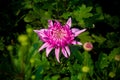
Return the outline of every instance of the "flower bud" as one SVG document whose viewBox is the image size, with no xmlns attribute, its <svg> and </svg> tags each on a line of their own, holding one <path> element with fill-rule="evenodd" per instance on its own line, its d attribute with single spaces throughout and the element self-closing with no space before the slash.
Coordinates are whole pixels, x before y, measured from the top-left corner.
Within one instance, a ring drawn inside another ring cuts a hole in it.
<svg viewBox="0 0 120 80">
<path fill-rule="evenodd" d="M 85 42 L 83 46 L 84 50 L 89 51 L 91 51 L 93 48 L 93 44 L 90 42 L 86 42 L 86 44 Z"/>
<path fill-rule="evenodd" d="M 89 72 L 89 67 L 87 66 L 83 66 L 82 68 L 82 72 L 86 72 L 85 73 Z"/>
<path fill-rule="evenodd" d="M 21 45 L 25 46 L 28 45 L 28 41 L 26 40 L 28 40 L 28 36 L 26 35 L 21 35 L 18 37 L 18 41 L 22 44 Z"/>
<path fill-rule="evenodd" d="M 109 77 L 114 78 L 115 77 L 115 73 L 114 72 L 110 72 L 109 75 Z"/>
<path fill-rule="evenodd" d="M 116 54 L 118 55 L 115 55 L 115 59 L 116 61 L 120 61 L 120 54 Z"/>
<path fill-rule="evenodd" d="M 29 34 L 33 32 L 33 29 L 29 27 L 29 28 L 26 29 L 26 32 Z"/>
<path fill-rule="evenodd" d="M 19 43 L 20 42 L 24 42 L 27 41 L 28 38 L 27 35 L 20 35 L 18 38 Z"/>
<path fill-rule="evenodd" d="M 10 51 L 14 50 L 13 49 L 13 47 L 14 46 L 11 45 L 7 46 L 7 50 Z"/>
<path fill-rule="evenodd" d="M 33 80 L 35 80 L 35 75 L 32 75 L 31 78 Z"/>
</svg>

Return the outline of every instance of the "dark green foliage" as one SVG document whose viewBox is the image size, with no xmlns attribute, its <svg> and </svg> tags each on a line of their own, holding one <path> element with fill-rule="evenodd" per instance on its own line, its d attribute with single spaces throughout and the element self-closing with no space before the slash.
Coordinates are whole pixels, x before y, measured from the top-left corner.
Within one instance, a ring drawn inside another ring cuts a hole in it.
<svg viewBox="0 0 120 80">
<path fill-rule="evenodd" d="M 104 5 L 107 5 L 108 3 L 104 3 L 104 0 L 99 1 L 93 0 L 16 0 L 1 0 L 0 3 L 0 20 L 1 18 L 0 25 L 0 76 L 0 80 L 116 80 L 120 79 L 120 75 L 119 77 L 120 71 L 120 16 L 118 15 L 119 11 L 118 5 L 120 1 L 113 1 L 114 5 L 110 0 L 108 11 Z M 39 39 L 37 35 L 33 32 L 34 29 L 38 29 L 47 28 L 48 26 L 48 21 L 49 19 L 54 20 L 58 20 L 64 25 L 66 21 L 70 16 L 72 19 L 72 27 L 75 27 L 81 29 L 86 27 L 87 31 L 79 35 L 76 39 L 84 44 L 86 42 L 90 42 L 92 43 L 94 47 L 92 51 L 88 52 L 83 49 L 83 46 L 81 46 L 75 45 L 77 46 L 70 45 L 71 54 L 69 58 L 65 58 L 61 53 L 60 58 L 61 63 L 58 63 L 55 58 L 54 51 L 54 50 L 50 53 L 49 57 L 46 57 L 46 53 L 45 50 L 38 52 L 39 47 L 43 44 Z"/>
</svg>

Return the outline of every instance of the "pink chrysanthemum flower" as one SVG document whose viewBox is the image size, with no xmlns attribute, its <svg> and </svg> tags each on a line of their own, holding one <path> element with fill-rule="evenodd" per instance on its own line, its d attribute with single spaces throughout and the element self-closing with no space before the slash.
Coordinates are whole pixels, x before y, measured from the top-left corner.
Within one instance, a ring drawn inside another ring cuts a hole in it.
<svg viewBox="0 0 120 80">
<path fill-rule="evenodd" d="M 70 29 L 71 27 L 71 18 L 69 18 L 67 22 L 64 26 L 61 25 L 59 21 L 55 20 L 54 24 L 52 21 L 53 20 L 48 20 L 48 29 L 33 30 L 35 31 L 33 32 L 36 32 L 40 38 L 44 43 L 39 49 L 39 51 L 40 51 L 45 48 L 46 48 L 46 54 L 47 58 L 49 54 L 52 50 L 53 49 L 55 49 L 55 55 L 58 62 L 60 62 L 59 57 L 60 49 L 62 53 L 67 59 L 70 55 L 70 50 L 68 46 L 71 44 L 76 45 L 76 44 L 78 45 L 82 45 L 82 43 L 75 40 L 74 40 L 76 36 L 77 36 L 81 33 L 85 31 L 87 29 L 78 30 L 80 29 L 74 28 Z"/>
</svg>

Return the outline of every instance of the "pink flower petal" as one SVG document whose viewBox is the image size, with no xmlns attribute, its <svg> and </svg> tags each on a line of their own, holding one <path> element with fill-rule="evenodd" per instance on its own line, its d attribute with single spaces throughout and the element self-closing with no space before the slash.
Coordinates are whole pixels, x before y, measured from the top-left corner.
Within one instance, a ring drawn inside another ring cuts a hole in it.
<svg viewBox="0 0 120 80">
<path fill-rule="evenodd" d="M 69 56 L 70 56 L 70 50 L 68 46 L 65 47 L 65 48 Z"/>
<path fill-rule="evenodd" d="M 48 20 L 48 27 L 53 27 L 53 23 L 52 20 Z"/>
<path fill-rule="evenodd" d="M 75 37 L 77 36 L 86 30 L 87 29 L 78 30 L 80 29 L 73 28 L 72 31 L 74 33 Z"/>
<path fill-rule="evenodd" d="M 66 23 L 70 28 L 71 26 L 72 21 L 70 17 Z"/>
<path fill-rule="evenodd" d="M 60 48 L 55 48 L 55 55 L 58 62 L 60 62 L 59 59 Z"/>
<path fill-rule="evenodd" d="M 62 47 L 62 52 L 65 57 L 68 58 L 68 56 L 66 50 L 63 48 Z"/>
<path fill-rule="evenodd" d="M 61 23 L 59 21 L 55 20 L 54 25 L 54 27 L 60 27 L 61 25 Z"/>
<path fill-rule="evenodd" d="M 77 45 L 75 44 L 79 45 L 82 45 L 82 43 L 74 40 L 73 42 L 72 40 L 72 44 Z"/>
<path fill-rule="evenodd" d="M 82 43 L 81 42 L 77 42 L 78 45 L 82 45 Z"/>
<path fill-rule="evenodd" d="M 72 33 L 78 32 L 80 30 L 76 28 L 72 28 L 71 31 L 72 29 Z"/>
<path fill-rule="evenodd" d="M 39 30 L 35 30 L 33 31 L 37 33 L 40 38 L 41 36 L 44 37 L 46 36 L 45 31 L 47 31 L 47 29 L 43 29 Z"/>
<path fill-rule="evenodd" d="M 33 30 L 34 32 L 39 33 L 41 31 L 39 30 Z"/>
<path fill-rule="evenodd" d="M 49 44 L 47 43 L 45 43 L 39 48 L 39 52 L 40 51 L 45 48 L 49 46 Z"/>
<path fill-rule="evenodd" d="M 46 31 L 48 29 L 42 29 L 38 30 L 33 30 L 34 32 L 39 33 Z"/>
<path fill-rule="evenodd" d="M 49 53 L 52 51 L 53 47 L 51 46 L 50 46 L 46 48 L 46 55 L 48 58 Z"/>
</svg>

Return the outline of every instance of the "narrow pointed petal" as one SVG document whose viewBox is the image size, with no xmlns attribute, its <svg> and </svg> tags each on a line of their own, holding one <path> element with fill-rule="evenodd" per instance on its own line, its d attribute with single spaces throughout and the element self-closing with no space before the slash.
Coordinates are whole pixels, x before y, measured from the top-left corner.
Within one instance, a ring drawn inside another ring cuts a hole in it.
<svg viewBox="0 0 120 80">
<path fill-rule="evenodd" d="M 65 57 L 68 58 L 68 56 L 66 50 L 63 48 L 62 47 L 62 52 Z"/>
<path fill-rule="evenodd" d="M 69 56 L 70 56 L 70 50 L 68 46 L 65 47 L 65 48 Z"/>
<path fill-rule="evenodd" d="M 48 30 L 46 29 L 42 29 L 38 30 L 32 30 L 37 33 L 38 33 Z"/>
<path fill-rule="evenodd" d="M 78 45 L 82 45 L 82 43 L 81 42 L 77 42 Z"/>
<path fill-rule="evenodd" d="M 49 46 L 49 44 L 47 43 L 45 43 L 39 48 L 39 52 L 40 51 L 45 48 Z"/>
<path fill-rule="evenodd" d="M 74 33 L 75 37 L 77 36 L 86 30 L 87 29 L 83 29 L 81 30 L 73 28 L 72 31 Z"/>
<path fill-rule="evenodd" d="M 71 31 L 72 29 L 72 33 L 78 32 L 80 30 L 76 28 L 72 28 Z"/>
<path fill-rule="evenodd" d="M 45 31 L 47 31 L 47 29 L 43 29 L 39 30 L 35 30 L 33 31 L 37 33 L 39 37 L 42 36 L 42 37 L 46 36 Z"/>
<path fill-rule="evenodd" d="M 34 32 L 39 33 L 41 31 L 39 30 L 33 30 Z"/>
<path fill-rule="evenodd" d="M 52 20 L 48 20 L 48 27 L 53 27 L 53 23 Z"/>
<path fill-rule="evenodd" d="M 71 26 L 72 21 L 70 17 L 66 23 L 70 28 Z"/>
<path fill-rule="evenodd" d="M 77 45 L 82 45 L 82 43 L 74 40 L 73 42 L 72 40 L 72 44 Z"/>
<path fill-rule="evenodd" d="M 52 51 L 53 47 L 49 46 L 51 47 L 47 47 L 46 50 L 46 55 L 48 58 L 49 53 Z"/>
<path fill-rule="evenodd" d="M 59 58 L 60 48 L 55 48 L 55 55 L 58 62 L 60 62 Z"/>
</svg>

